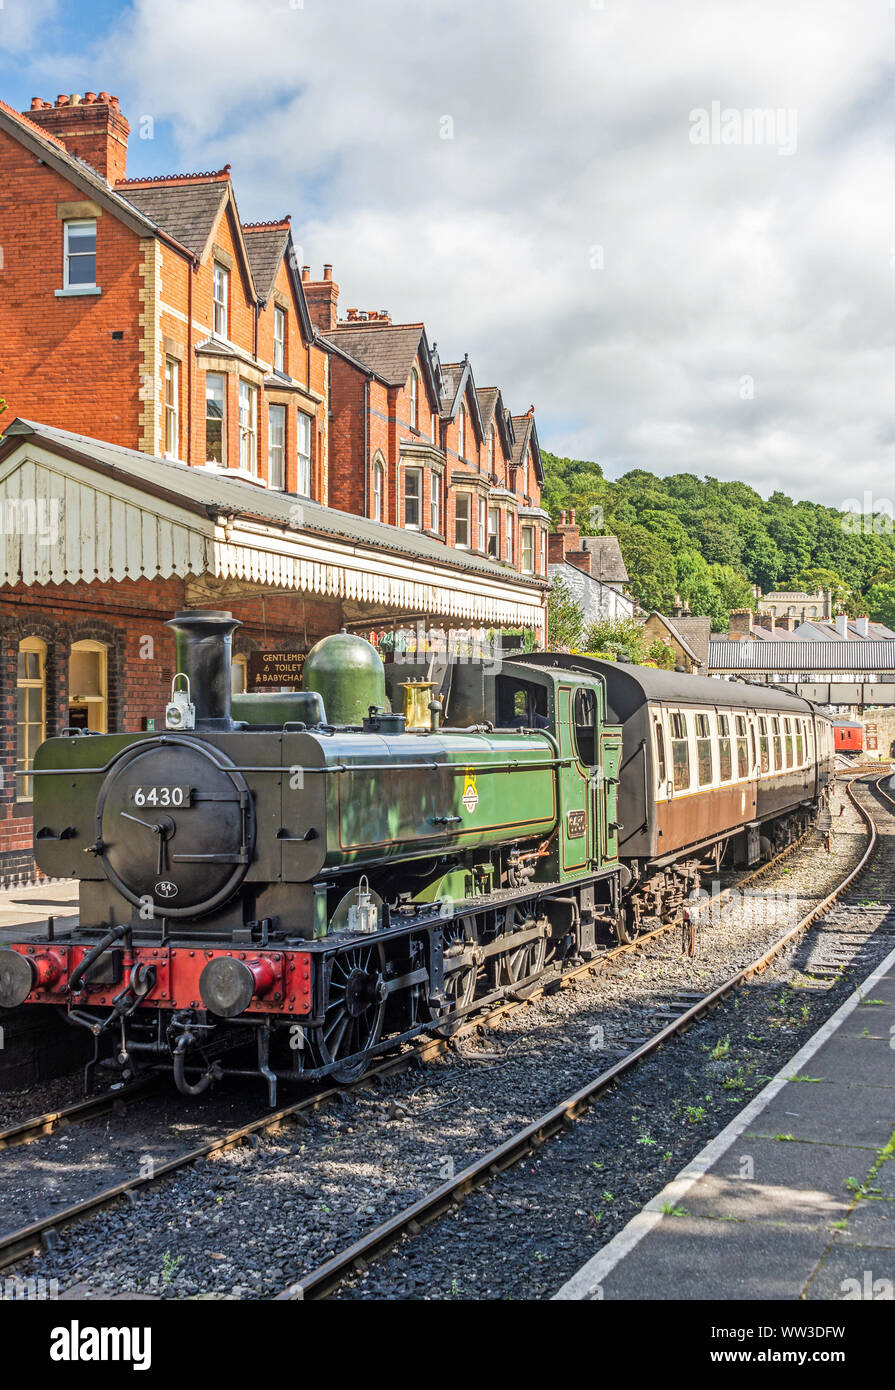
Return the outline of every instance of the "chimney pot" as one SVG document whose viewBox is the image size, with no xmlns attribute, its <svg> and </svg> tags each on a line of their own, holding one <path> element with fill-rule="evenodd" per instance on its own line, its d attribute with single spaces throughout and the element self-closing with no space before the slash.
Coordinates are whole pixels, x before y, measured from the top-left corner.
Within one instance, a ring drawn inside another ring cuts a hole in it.
<svg viewBox="0 0 895 1390">
<path fill-rule="evenodd" d="M 67 105 L 68 101 L 68 96 L 65 94 L 58 94 L 56 100 L 55 104 L 57 108 L 62 107 Z"/>
<path fill-rule="evenodd" d="M 301 276 L 303 282 L 310 282 L 310 267 L 306 265 L 302 267 L 302 271 Z"/>
<path fill-rule="evenodd" d="M 99 94 L 99 101 L 104 104 L 108 104 L 112 101 L 109 93 L 105 91 L 101 91 Z"/>
<path fill-rule="evenodd" d="M 331 264 L 325 264 L 323 268 L 323 275 L 324 281 L 331 281 L 333 268 Z"/>
<path fill-rule="evenodd" d="M 69 96 L 69 105 L 74 106 L 81 104 L 81 98 L 80 94 L 74 93 Z"/>
<path fill-rule="evenodd" d="M 567 512 L 563 509 L 560 516 L 560 524 L 565 525 L 567 521 Z"/>
<path fill-rule="evenodd" d="M 574 525 L 576 524 L 576 509 L 572 508 L 570 514 L 571 524 Z"/>
<path fill-rule="evenodd" d="M 85 104 L 93 104 L 96 100 L 96 92 L 89 91 L 85 92 L 83 100 Z"/>
</svg>

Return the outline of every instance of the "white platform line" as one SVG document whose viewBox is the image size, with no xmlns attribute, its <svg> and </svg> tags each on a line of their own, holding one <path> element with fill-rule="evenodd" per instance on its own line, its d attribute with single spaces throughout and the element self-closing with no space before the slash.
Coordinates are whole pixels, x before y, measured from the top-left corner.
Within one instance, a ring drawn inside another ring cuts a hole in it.
<svg viewBox="0 0 895 1390">
<path fill-rule="evenodd" d="M 554 1300 L 591 1300 L 598 1296 L 599 1287 L 609 1274 L 663 1218 L 663 1204 L 676 1205 L 687 1191 L 714 1165 L 784 1087 L 792 1076 L 801 1072 L 804 1066 L 895 965 L 894 949 L 801 1049 L 727 1126 L 604 1247 L 599 1251 L 556 1292 Z"/>
</svg>

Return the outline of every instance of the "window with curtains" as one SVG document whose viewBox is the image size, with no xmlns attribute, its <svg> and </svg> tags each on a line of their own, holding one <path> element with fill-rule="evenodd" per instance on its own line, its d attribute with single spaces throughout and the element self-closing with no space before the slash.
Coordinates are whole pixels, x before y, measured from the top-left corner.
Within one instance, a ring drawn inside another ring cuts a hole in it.
<svg viewBox="0 0 895 1390">
<path fill-rule="evenodd" d="M 46 644 L 38 637 L 30 637 L 19 643 L 17 658 L 16 698 L 16 774 L 28 773 L 33 767 L 35 752 L 46 736 Z M 33 778 L 17 775 L 15 779 L 15 798 L 19 803 L 33 800 Z"/>
<path fill-rule="evenodd" d="M 418 429 L 418 411 L 419 377 L 416 368 L 413 368 L 410 375 L 410 424 L 413 429 Z"/>
<path fill-rule="evenodd" d="M 524 573 L 532 573 L 534 568 L 534 527 L 524 525 L 521 529 L 521 568 Z"/>
<path fill-rule="evenodd" d="M 312 489 L 312 460 L 311 456 L 312 444 L 312 417 L 299 410 L 297 417 L 297 491 L 299 495 L 310 498 Z"/>
<path fill-rule="evenodd" d="M 373 472 L 373 520 L 382 522 L 384 515 L 384 468 L 380 462 L 375 462 Z"/>
<path fill-rule="evenodd" d="M 440 532 L 441 528 L 441 476 L 433 470 L 430 475 L 430 529 L 435 532 Z"/>
<path fill-rule="evenodd" d="M 274 306 L 274 370 L 285 375 L 286 369 L 286 312 L 281 306 Z"/>
<path fill-rule="evenodd" d="M 226 403 L 225 376 L 217 374 L 207 374 L 206 379 L 206 461 L 224 466 L 226 462 Z"/>
<path fill-rule="evenodd" d="M 215 262 L 213 272 L 213 331 L 215 336 L 226 339 L 228 334 L 229 286 L 229 272 L 221 263 Z"/>
<path fill-rule="evenodd" d="M 457 494 L 455 504 L 455 543 L 457 548 L 468 549 L 470 545 L 471 507 L 471 496 L 468 492 Z"/>
<path fill-rule="evenodd" d="M 271 488 L 283 490 L 286 484 L 285 471 L 286 427 L 286 406 L 278 404 L 271 404 L 268 409 L 268 483 Z"/>
<path fill-rule="evenodd" d="M 421 525 L 421 470 L 414 468 L 406 468 L 404 478 L 404 524 L 407 529 L 419 530 Z"/>
<path fill-rule="evenodd" d="M 165 456 L 171 459 L 179 459 L 179 361 L 168 356 L 165 363 Z"/>
<path fill-rule="evenodd" d="M 257 471 L 257 388 L 248 382 L 240 379 L 239 386 L 239 468 L 252 474 Z"/>
<path fill-rule="evenodd" d="M 477 548 L 482 552 L 486 552 L 487 518 L 487 504 L 485 498 L 480 498 L 478 504 L 478 525 Z"/>
<path fill-rule="evenodd" d="M 499 511 L 497 507 L 488 507 L 488 520 L 487 551 L 488 555 L 494 558 L 498 558 L 499 554 Z"/>
<path fill-rule="evenodd" d="M 71 648 L 69 663 L 69 699 L 68 726 L 104 734 L 108 729 L 108 701 L 107 682 L 108 654 L 105 644 L 91 640 L 83 640 L 74 643 Z"/>
</svg>

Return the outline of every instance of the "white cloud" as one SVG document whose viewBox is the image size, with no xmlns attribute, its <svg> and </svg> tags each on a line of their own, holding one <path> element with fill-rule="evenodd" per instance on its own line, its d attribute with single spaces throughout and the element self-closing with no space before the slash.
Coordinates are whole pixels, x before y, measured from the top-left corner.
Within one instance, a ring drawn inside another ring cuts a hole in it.
<svg viewBox="0 0 895 1390">
<path fill-rule="evenodd" d="M 185 169 L 231 164 L 244 218 L 292 213 L 296 237 L 314 268 L 332 260 L 345 305 L 390 309 L 396 318 L 424 319 L 447 361 L 469 352 L 479 384 L 500 384 L 515 410 L 535 401 L 543 444 L 557 451 L 600 458 L 610 473 L 631 467 L 706 472 L 836 503 L 859 485 L 891 493 L 895 398 L 890 387 L 895 279 L 895 117 L 887 59 L 895 33 L 895 13 L 880 4 L 715 0 L 606 0 L 602 10 L 586 0 L 376 0 L 215 0 L 140 0 L 94 62 L 132 107 L 174 123 Z M 692 145 L 690 113 L 715 101 L 738 110 L 764 108 L 796 113 L 797 152 L 782 155 L 772 146 Z M 741 398 L 742 377 L 754 378 L 754 400 Z M 454 121 L 454 139 L 439 138 L 445 115 Z"/>
<path fill-rule="evenodd" d="M 7 54 L 21 55 L 44 35 L 56 14 L 58 0 L 0 0 L 0 56 Z"/>
</svg>

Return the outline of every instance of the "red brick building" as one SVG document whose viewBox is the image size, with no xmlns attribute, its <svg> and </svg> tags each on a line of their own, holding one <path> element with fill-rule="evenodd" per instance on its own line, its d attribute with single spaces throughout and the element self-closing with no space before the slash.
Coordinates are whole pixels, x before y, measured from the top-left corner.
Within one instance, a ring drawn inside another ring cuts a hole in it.
<svg viewBox="0 0 895 1390">
<path fill-rule="evenodd" d="M 42 739 L 70 727 L 114 731 L 162 717 L 173 671 L 173 641 L 165 623 L 180 607 L 228 607 L 244 624 L 235 637 L 234 685 L 245 686 L 257 650 L 305 651 L 320 636 L 344 626 L 368 632 L 406 620 L 455 627 L 530 629 L 544 638 L 546 514 L 539 509 L 540 461 L 533 415 L 511 417 L 497 390 L 476 391 L 468 362 L 443 368 L 422 324 L 392 325 L 387 317 L 338 321 L 338 289 L 329 266 L 318 283 L 297 267 L 288 219 L 246 226 L 240 219 L 229 171 L 127 180 L 128 125 L 115 98 L 104 92 L 35 102 L 24 115 L 0 102 L 0 389 L 7 405 L 0 442 L 0 698 L 6 731 L 0 753 L 0 882 L 32 871 L 30 766 Z"/>
<path fill-rule="evenodd" d="M 81 100 L 59 97 L 55 107 L 36 99 L 25 117 L 0 104 L 0 165 L 5 193 L 0 209 L 0 243 L 4 248 L 0 318 L 3 345 L 2 388 L 10 413 L 199 466 L 228 467 L 263 484 L 327 500 L 328 354 L 317 342 L 295 262 L 288 221 L 243 227 L 228 171 L 127 181 L 124 176 L 128 127 L 114 97 L 89 93 Z"/>
</svg>

